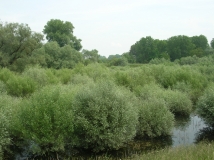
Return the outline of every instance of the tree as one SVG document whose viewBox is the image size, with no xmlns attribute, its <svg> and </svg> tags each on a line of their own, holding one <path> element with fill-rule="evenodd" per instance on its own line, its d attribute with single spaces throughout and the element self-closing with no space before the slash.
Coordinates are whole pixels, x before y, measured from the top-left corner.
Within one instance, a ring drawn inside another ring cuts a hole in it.
<svg viewBox="0 0 214 160">
<path fill-rule="evenodd" d="M 55 41 L 51 42 L 46 43 L 42 48 L 41 48 L 35 51 L 33 55 L 38 61 L 35 63 L 39 63 L 41 66 L 45 67 L 58 69 L 63 68 L 74 68 L 74 66 L 78 63 L 83 61 L 83 59 L 82 54 L 73 48 L 69 45 L 64 45 L 66 46 L 60 47 L 59 44 Z"/>
<path fill-rule="evenodd" d="M 214 38 L 213 38 L 210 44 L 211 44 L 211 46 L 214 50 Z"/>
<path fill-rule="evenodd" d="M 92 62 L 98 62 L 99 56 L 98 51 L 95 49 L 91 50 L 91 51 L 83 49 L 82 53 L 85 60 L 85 64 L 88 64 Z"/>
<path fill-rule="evenodd" d="M 157 48 L 154 42 L 154 39 L 152 37 L 148 36 L 145 38 L 141 38 L 140 41 L 136 42 L 133 46 L 132 44 L 129 54 L 135 57 L 136 57 L 136 62 L 141 63 L 146 63 L 150 61 L 151 59 L 156 58 L 157 54 Z"/>
<path fill-rule="evenodd" d="M 171 60 L 174 61 L 176 59 L 180 59 L 181 57 L 185 57 L 190 56 L 190 51 L 194 49 L 195 47 L 196 46 L 192 43 L 190 38 L 186 36 L 182 35 L 178 35 L 180 36 L 174 36 L 168 39 L 167 46 L 167 51 L 169 55 Z"/>
<path fill-rule="evenodd" d="M 60 21 L 62 20 L 55 19 L 51 19 L 51 20 L 47 22 L 47 23 L 44 27 L 43 33 L 46 34 L 46 40 L 47 38 L 48 42 L 55 41 L 60 45 L 58 46 L 62 47 L 66 45 L 70 45 L 70 46 L 78 51 L 82 48 L 81 41 L 81 40 L 76 38 L 73 34 L 73 31 L 74 27 L 71 22 L 65 21 L 67 22 Z"/>
<path fill-rule="evenodd" d="M 30 27 L 26 24 L 10 23 L 0 23 L 0 66 L 5 67 L 12 66 L 22 64 L 27 64 L 27 62 L 31 55 L 34 50 L 41 47 L 42 45 L 41 41 L 43 40 L 43 36 L 42 34 L 31 31 Z"/>
<path fill-rule="evenodd" d="M 195 46 L 195 48 L 200 48 L 204 50 L 208 47 L 208 42 L 207 38 L 203 35 L 199 35 L 201 36 L 195 36 L 191 37 L 191 40 L 192 42 Z"/>
</svg>

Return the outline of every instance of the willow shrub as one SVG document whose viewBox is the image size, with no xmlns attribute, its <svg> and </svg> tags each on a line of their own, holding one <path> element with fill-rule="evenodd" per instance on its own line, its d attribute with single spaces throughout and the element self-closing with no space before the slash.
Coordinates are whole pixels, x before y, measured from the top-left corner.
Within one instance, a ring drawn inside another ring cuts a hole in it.
<svg viewBox="0 0 214 160">
<path fill-rule="evenodd" d="M 0 69 L 0 80 L 2 80 L 4 82 L 8 81 L 10 78 L 11 77 L 15 74 L 14 73 L 8 69 L 7 68 L 4 68 Z"/>
<path fill-rule="evenodd" d="M 44 86 L 48 84 L 48 74 L 47 76 L 46 71 L 45 69 L 38 66 L 36 66 L 29 68 L 25 69 L 25 70 L 22 74 L 23 76 L 28 77 L 34 80 L 37 84 L 37 86 L 43 87 Z"/>
<path fill-rule="evenodd" d="M 14 134 L 20 136 L 24 141 L 30 145 L 29 150 L 34 153 L 44 154 L 53 151 L 63 151 L 65 146 L 67 142 L 67 137 L 72 133 L 73 129 L 73 123 L 72 102 L 76 87 L 63 86 L 57 85 L 59 86 L 46 86 L 40 90 L 36 92 L 29 98 L 22 101 L 19 112 L 17 114 L 16 120 L 14 124 Z"/>
<path fill-rule="evenodd" d="M 1 94 L 0 99 L 0 159 L 4 159 L 3 157 L 3 153 L 11 143 L 11 132 L 10 134 L 11 123 L 14 119 L 13 118 L 13 113 L 15 113 L 15 111 L 20 100 L 13 97 L 11 97 L 5 94 Z"/>
<path fill-rule="evenodd" d="M 154 72 L 155 73 L 153 73 L 156 79 L 156 82 L 165 88 L 174 88 L 177 84 L 182 82 L 190 86 L 191 90 L 189 93 L 188 93 L 192 101 L 195 103 L 200 95 L 203 91 L 203 90 L 206 86 L 208 82 L 208 81 L 204 75 L 200 73 L 200 71 L 193 67 L 187 66 L 180 66 L 176 65 L 172 66 L 166 66 L 158 65 L 152 67 Z"/>
<path fill-rule="evenodd" d="M 136 132 L 136 127 L 138 120 L 138 111 L 135 105 L 136 97 L 128 90 L 115 85 L 115 83 L 104 81 L 93 84 L 88 84 L 78 91 L 75 97 L 74 104 L 74 116 L 75 114 L 74 135 L 76 136 L 74 144 L 76 147 L 81 148 L 90 149 L 94 151 L 100 151 L 110 149 L 116 149 L 122 146 L 126 142 L 130 140 L 135 136 Z"/>
<path fill-rule="evenodd" d="M 214 126 L 214 84 L 211 85 L 205 90 L 203 94 L 199 99 L 196 106 L 197 106 L 197 113 L 204 119 L 207 124 Z"/>
<path fill-rule="evenodd" d="M 35 91 L 37 86 L 35 81 L 32 79 L 26 76 L 16 75 L 12 75 L 14 76 L 11 76 L 9 80 L 6 83 L 7 90 L 8 94 L 19 97 L 21 97 L 29 95 Z"/>
<path fill-rule="evenodd" d="M 163 99 L 165 102 L 169 110 L 175 114 L 184 114 L 189 115 L 192 110 L 192 103 L 189 97 L 186 93 L 176 90 L 166 89 L 162 88 L 156 84 L 149 84 L 151 85 L 146 85 L 140 89 L 139 88 L 138 95 L 142 100 L 155 99 Z"/>
<path fill-rule="evenodd" d="M 96 63 L 92 63 L 86 66 L 79 64 L 73 69 L 73 74 L 77 74 L 86 75 L 94 80 L 95 82 L 100 80 L 103 79 L 108 79 L 108 80 L 112 78 L 110 73 L 110 69 L 104 65 L 102 64 Z"/>
<path fill-rule="evenodd" d="M 149 98 L 149 99 L 142 101 L 142 103 L 139 107 L 139 122 L 137 132 L 137 136 L 142 137 L 147 137 L 154 138 L 156 137 L 170 135 L 172 128 L 174 124 L 174 116 L 169 110 L 164 100 L 163 99 L 153 98 Z"/>
</svg>

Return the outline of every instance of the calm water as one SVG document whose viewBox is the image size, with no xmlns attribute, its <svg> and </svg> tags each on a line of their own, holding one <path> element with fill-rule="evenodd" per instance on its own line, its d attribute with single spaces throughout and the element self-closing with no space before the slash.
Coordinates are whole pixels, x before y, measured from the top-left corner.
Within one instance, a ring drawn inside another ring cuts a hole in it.
<svg viewBox="0 0 214 160">
<path fill-rule="evenodd" d="M 191 115 L 188 117 L 177 117 L 176 120 L 175 127 L 172 132 L 172 142 L 173 140 L 172 146 L 185 145 L 187 145 L 198 142 L 197 141 L 197 136 L 203 129 L 208 127 L 201 118 L 196 115 Z"/>
</svg>

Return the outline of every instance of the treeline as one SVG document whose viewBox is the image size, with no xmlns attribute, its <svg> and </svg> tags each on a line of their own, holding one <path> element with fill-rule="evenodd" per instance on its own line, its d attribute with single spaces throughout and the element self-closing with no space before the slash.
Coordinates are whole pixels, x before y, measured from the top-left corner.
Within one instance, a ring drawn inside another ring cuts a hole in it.
<svg viewBox="0 0 214 160">
<path fill-rule="evenodd" d="M 168 59 L 172 61 L 179 59 L 183 57 L 193 56 L 202 57 L 211 54 L 213 54 L 213 49 L 209 46 L 207 38 L 203 35 L 190 37 L 184 35 L 180 35 L 178 36 L 174 36 L 166 40 L 162 40 L 154 39 L 153 38 L 149 36 L 144 38 L 145 37 L 142 38 L 133 45 L 132 45 L 130 50 L 129 53 L 127 53 L 130 57 L 130 61 L 134 61 L 138 63 L 147 63 L 151 60 L 157 58 L 163 58 Z M 211 42 L 212 46 L 213 46 L 214 41 Z"/>
<path fill-rule="evenodd" d="M 121 55 L 111 55 L 107 58 L 99 55 L 96 49 L 90 50 L 84 49 L 80 52 L 82 48 L 81 39 L 78 39 L 73 33 L 74 27 L 71 22 L 66 22 L 56 19 L 50 19 L 44 27 L 43 34 L 34 32 L 30 28 L 27 24 L 9 23 L 0 23 L 0 66 L 9 68 L 12 70 L 22 72 L 26 66 L 33 65 L 39 65 L 45 68 L 55 68 L 53 69 L 67 68 L 71 69 L 75 67 L 76 64 L 81 63 L 87 65 L 95 62 L 104 63 L 108 66 L 124 66 L 130 63 L 147 63 L 154 59 L 159 58 L 157 59 L 163 58 L 172 61 L 183 57 L 192 56 L 202 57 L 214 53 L 213 49 L 214 45 L 214 38 L 211 43 L 212 49 L 209 45 L 207 39 L 204 35 L 189 37 L 181 35 L 172 37 L 167 40 L 160 40 L 149 37 L 142 38 L 133 45 L 131 46 L 130 51 Z M 44 43 L 44 34 L 48 42 Z"/>
</svg>

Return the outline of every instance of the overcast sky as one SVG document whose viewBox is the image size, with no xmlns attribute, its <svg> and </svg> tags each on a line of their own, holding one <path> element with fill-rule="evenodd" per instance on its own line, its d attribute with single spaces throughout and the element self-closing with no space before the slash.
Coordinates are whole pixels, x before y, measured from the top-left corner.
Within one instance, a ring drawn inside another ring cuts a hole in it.
<svg viewBox="0 0 214 160">
<path fill-rule="evenodd" d="M 132 45 L 143 37 L 150 36 L 156 39 L 169 39 L 171 36 L 180 35 L 194 36 L 203 34 L 208 38 L 209 44 L 214 35 L 214 0 L 104 0 L 34 0 L 0 0 L 0 20 L 3 22 L 15 22 L 28 24 L 33 31 L 40 32 L 42 33 L 44 27 L 50 19 L 58 19 L 71 22 L 74 26 L 74 35 L 82 40 L 83 49 L 91 50 L 92 49 L 97 49 L 100 55 L 108 56 L 109 55 L 121 54 L 129 51 L 131 45 Z"/>
</svg>

